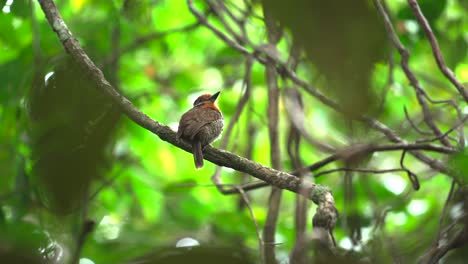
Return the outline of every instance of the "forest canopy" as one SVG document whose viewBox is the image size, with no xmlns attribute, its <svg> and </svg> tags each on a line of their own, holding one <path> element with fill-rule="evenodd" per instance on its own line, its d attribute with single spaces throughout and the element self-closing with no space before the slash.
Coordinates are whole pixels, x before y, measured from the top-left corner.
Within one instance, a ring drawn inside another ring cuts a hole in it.
<svg viewBox="0 0 468 264">
<path fill-rule="evenodd" d="M 267 0 L 124 0 L 102 1 L 78 0 L 0 0 L 0 193 L 0 258 L 8 263 L 216 263 L 385 263 L 461 263 L 468 258 L 468 190 L 465 183 L 468 176 L 468 152 L 465 132 L 468 109 L 468 2 L 461 0 L 375 0 L 371 1 Z M 192 142 L 176 135 L 182 115 L 193 107 L 198 96 L 220 92 L 215 101 L 223 115 L 224 127 L 220 139 L 203 148 L 204 167 L 195 169 Z"/>
</svg>

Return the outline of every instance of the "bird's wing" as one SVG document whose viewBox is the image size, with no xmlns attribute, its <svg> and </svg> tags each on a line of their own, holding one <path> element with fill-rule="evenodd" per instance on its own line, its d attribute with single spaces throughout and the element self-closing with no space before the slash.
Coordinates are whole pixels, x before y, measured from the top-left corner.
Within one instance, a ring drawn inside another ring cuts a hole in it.
<svg viewBox="0 0 468 264">
<path fill-rule="evenodd" d="M 213 122 L 222 118 L 221 114 L 214 110 L 207 108 L 193 108 L 183 115 L 180 120 L 177 135 L 179 139 L 181 137 L 193 140 L 194 138 L 203 127 Z"/>
</svg>

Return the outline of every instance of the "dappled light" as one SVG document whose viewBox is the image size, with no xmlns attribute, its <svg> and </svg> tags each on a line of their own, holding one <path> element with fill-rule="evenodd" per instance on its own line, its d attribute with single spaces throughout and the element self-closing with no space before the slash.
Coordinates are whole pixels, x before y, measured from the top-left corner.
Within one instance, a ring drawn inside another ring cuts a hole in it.
<svg viewBox="0 0 468 264">
<path fill-rule="evenodd" d="M 0 263 L 144 264 L 155 263 L 262 263 L 266 264 L 347 263 L 464 263 L 468 256 L 468 175 L 467 125 L 468 115 L 468 5 L 462 0 L 370 0 L 290 0 L 163 0 L 157 1 L 5 0 L 0 5 Z"/>
</svg>

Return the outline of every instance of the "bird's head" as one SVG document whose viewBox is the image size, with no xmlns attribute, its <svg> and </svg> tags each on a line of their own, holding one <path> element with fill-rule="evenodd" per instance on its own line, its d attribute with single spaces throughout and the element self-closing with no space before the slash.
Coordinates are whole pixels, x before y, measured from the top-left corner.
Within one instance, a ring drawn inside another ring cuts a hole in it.
<svg viewBox="0 0 468 264">
<path fill-rule="evenodd" d="M 216 93 L 212 95 L 210 94 L 204 94 L 200 96 L 194 101 L 193 106 L 196 107 L 202 106 L 205 105 L 214 105 L 215 102 L 220 93 L 221 92 L 216 92 Z"/>
</svg>

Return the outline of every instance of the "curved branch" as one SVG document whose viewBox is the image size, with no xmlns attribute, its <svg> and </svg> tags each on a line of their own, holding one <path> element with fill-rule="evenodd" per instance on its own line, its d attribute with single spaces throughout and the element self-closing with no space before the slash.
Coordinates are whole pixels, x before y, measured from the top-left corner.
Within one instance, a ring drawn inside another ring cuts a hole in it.
<svg viewBox="0 0 468 264">
<path fill-rule="evenodd" d="M 410 152 L 423 150 L 432 152 L 448 154 L 452 154 L 456 152 L 456 149 L 442 146 L 438 146 L 429 144 L 417 143 L 409 144 L 411 143 L 395 143 L 397 144 L 375 145 L 370 144 L 358 146 L 350 146 L 335 153 L 329 156 L 306 167 L 290 172 L 294 176 L 298 177 L 309 172 L 313 173 L 315 171 L 329 164 L 338 160 L 355 158 L 357 156 L 369 155 L 375 152 L 392 151 L 397 151 L 401 150 Z M 268 182 L 254 182 L 252 183 L 246 183 L 240 187 L 245 191 L 249 191 L 269 186 Z M 328 173 L 334 172 L 336 170 L 331 170 L 313 174 L 311 175 L 315 178 Z M 239 193 L 235 190 L 230 191 L 224 193 L 229 194 Z M 407 169 L 403 167 L 402 171 L 407 171 L 411 177 L 411 172 Z M 453 172 L 447 171 L 447 173 L 451 173 L 455 175 Z M 346 169 L 341 171 L 347 171 Z M 388 172 L 387 170 L 382 172 Z M 379 173 L 374 171 L 373 171 L 375 173 Z"/>
<path fill-rule="evenodd" d="M 393 25 L 387 12 L 381 4 L 379 0 L 373 0 L 374 4 L 377 10 L 383 18 L 385 27 L 387 32 L 388 36 L 399 53 L 401 57 L 400 64 L 405 74 L 411 85 L 415 91 L 416 97 L 421 108 L 423 115 L 423 120 L 427 125 L 433 132 L 435 136 L 440 137 L 442 136 L 442 133 L 436 124 L 432 114 L 428 105 L 425 99 L 429 97 L 427 95 L 420 83 L 410 68 L 409 63 L 409 59 L 410 55 L 409 51 L 401 42 L 393 27 Z M 446 138 L 442 137 L 439 141 L 450 148 L 451 144 Z"/>
<path fill-rule="evenodd" d="M 163 140 L 190 153 L 191 147 L 187 143 L 176 140 L 176 133 L 167 126 L 153 120 L 145 114 L 140 111 L 126 98 L 119 93 L 105 78 L 102 72 L 91 60 L 74 37 L 66 25 L 52 0 L 39 0 L 42 9 L 49 23 L 57 34 L 65 49 L 76 63 L 80 66 L 97 85 L 100 90 L 110 97 L 123 113 L 134 122 L 144 128 L 154 133 Z M 235 170 L 242 171 L 279 188 L 288 190 L 300 194 L 305 194 L 304 190 L 309 190 L 311 194 L 306 197 L 320 206 L 325 207 L 329 214 L 321 216 L 329 219 L 332 223 L 336 222 L 338 215 L 331 192 L 328 188 L 308 181 L 303 181 L 293 175 L 264 166 L 230 152 L 207 146 L 205 149 L 205 159 L 221 166 L 229 167 Z"/>
<path fill-rule="evenodd" d="M 433 54 L 438 66 L 441 71 L 451 83 L 455 86 L 459 93 L 463 96 L 465 101 L 468 102 L 468 93 L 465 87 L 459 82 L 454 74 L 451 70 L 446 64 L 443 56 L 441 52 L 436 38 L 427 20 L 423 14 L 416 0 L 408 0 L 409 5 L 413 12 L 418 22 L 423 29 L 431 45 L 432 50 Z"/>
<path fill-rule="evenodd" d="M 277 66 L 278 73 L 287 77 L 295 84 L 301 87 L 320 102 L 338 112 L 342 113 L 343 109 L 334 101 L 326 96 L 317 89 L 304 80 L 299 77 L 295 72 L 290 70 L 285 63 L 280 60 L 263 49 L 259 48 L 255 48 L 252 54 L 243 46 L 234 41 L 207 21 L 203 14 L 194 8 L 193 0 L 187 0 L 187 3 L 191 12 L 197 17 L 198 21 L 209 29 L 219 38 L 232 48 L 245 55 L 253 55 L 257 61 L 262 64 L 266 64 L 266 58 L 274 60 Z M 383 134 L 392 142 L 405 144 L 407 142 L 394 131 L 376 119 L 368 116 L 362 116 L 357 119 Z M 443 162 L 439 160 L 426 155 L 424 153 L 416 151 L 410 151 L 410 154 L 433 169 L 454 178 L 453 174 Z M 380 1 L 376 0 L 376 5 L 378 5 Z"/>
</svg>

